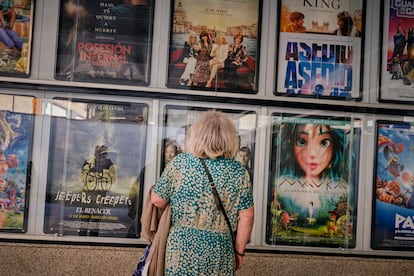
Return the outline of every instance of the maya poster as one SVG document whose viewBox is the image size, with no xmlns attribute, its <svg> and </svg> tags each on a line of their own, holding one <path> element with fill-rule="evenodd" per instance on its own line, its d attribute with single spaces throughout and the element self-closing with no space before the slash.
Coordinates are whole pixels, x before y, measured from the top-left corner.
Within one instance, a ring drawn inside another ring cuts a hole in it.
<svg viewBox="0 0 414 276">
<path fill-rule="evenodd" d="M 380 100 L 388 101 L 414 102 L 413 90 L 414 83 L 414 14 L 412 10 L 414 5 L 414 1 L 410 0 L 399 1 L 391 0 L 385 0 L 383 3 L 383 16 L 382 43 L 380 85 Z"/>
<path fill-rule="evenodd" d="M 361 76 L 363 61 L 364 14 L 365 0 L 319 1 L 284 0 L 279 2 L 279 14 L 276 79 L 276 95 L 296 95 L 308 97 L 321 97 L 343 99 L 360 99 L 362 88 Z"/>
<path fill-rule="evenodd" d="M 257 88 L 261 22 L 261 0 L 255 0 L 209 0 L 205 1 L 191 0 L 178 0 L 171 1 L 170 46 L 167 86 L 175 88 L 238 92 L 249 93 L 257 93 Z"/>
<path fill-rule="evenodd" d="M 351 248 L 355 247 L 357 215 L 357 187 L 359 160 L 360 121 L 352 118 L 327 117 L 280 114 L 274 113 L 272 117 L 273 126 L 272 137 L 272 145 L 268 199 L 266 243 L 271 244 L 329 247 L 338 247 Z"/>
<path fill-rule="evenodd" d="M 100 82 L 148 85 L 150 76 L 150 62 L 152 43 L 154 0 L 133 1 L 129 4 L 125 4 L 122 0 L 103 1 L 69 0 L 60 0 L 60 13 L 57 58 L 55 76 L 57 80 Z"/>
<path fill-rule="evenodd" d="M 140 232 L 140 220 L 145 156 L 148 108 L 146 104 L 140 103 L 132 103 L 78 100 L 54 99 L 51 109 L 52 118 L 48 167 L 47 189 L 45 209 L 44 232 L 48 234 L 100 236 L 107 237 L 138 237 Z"/>
<path fill-rule="evenodd" d="M 168 162 L 178 154 L 184 151 L 186 132 L 193 122 L 198 119 L 202 112 L 208 111 L 210 109 L 202 107 L 178 106 L 169 105 L 165 107 L 163 127 L 162 156 L 159 160 L 162 160 L 161 169 L 161 173 Z M 240 141 L 239 150 L 234 158 L 242 163 L 249 173 L 251 182 L 253 183 L 255 147 L 255 139 L 257 116 L 256 112 L 252 111 L 245 111 L 225 109 L 213 109 L 223 113 L 231 118 L 235 124 L 239 134 Z"/>
<path fill-rule="evenodd" d="M 34 103 L 35 101 L 33 97 L 1 94 L 0 97 L 0 231 L 5 232 L 26 232 L 27 225 L 28 209 L 29 188 L 30 184 L 32 143 L 34 124 Z"/>
<path fill-rule="evenodd" d="M 403 122 L 381 121 L 377 121 L 377 132 L 376 161 L 373 196 L 372 247 L 376 249 L 403 250 L 413 250 L 414 246 L 414 161 L 413 156 L 414 152 L 414 128 L 413 124 Z"/>
<path fill-rule="evenodd" d="M 14 1 L 2 1 L 0 9 L 3 19 L 0 19 L 0 74 L 16 77 L 29 77 L 30 73 L 30 66 L 32 46 L 32 35 L 34 16 L 34 1 L 30 0 L 16 0 Z"/>
</svg>

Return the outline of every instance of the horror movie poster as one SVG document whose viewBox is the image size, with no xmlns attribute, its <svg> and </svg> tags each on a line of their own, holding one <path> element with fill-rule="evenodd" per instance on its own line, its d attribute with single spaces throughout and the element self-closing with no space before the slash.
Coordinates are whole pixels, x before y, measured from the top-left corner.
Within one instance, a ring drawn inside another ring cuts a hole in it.
<svg viewBox="0 0 414 276">
<path fill-rule="evenodd" d="M 272 146 L 268 198 L 266 240 L 267 244 L 351 248 L 355 247 L 355 236 L 357 212 L 357 187 L 359 159 L 360 121 L 352 118 L 304 116 L 273 114 L 272 119 L 273 128 L 272 135 Z"/>
<path fill-rule="evenodd" d="M 414 125 L 403 122 L 379 121 L 376 123 L 377 129 L 376 161 L 373 196 L 372 239 L 372 247 L 376 249 L 403 250 L 412 250 L 414 247 L 414 162 L 413 158 L 414 154 Z"/>
<path fill-rule="evenodd" d="M 139 236 L 143 184 L 148 106 L 142 103 L 132 103 L 76 100 L 54 99 L 51 109 L 52 117 L 51 127 L 44 228 L 44 233 L 55 233 L 61 235 L 83 235 L 113 237 L 135 237 Z"/>
<path fill-rule="evenodd" d="M 34 106 L 35 101 L 33 97 L 8 95 L 0 95 L 0 231 L 5 232 L 25 232 L 27 227 L 29 188 L 30 183 L 32 142 L 34 125 Z"/>
<path fill-rule="evenodd" d="M 398 1 L 392 0 L 383 0 L 383 13 L 382 17 L 384 21 L 382 35 L 381 70 L 380 100 L 389 101 L 410 102 L 414 102 L 414 96 L 412 92 L 414 85 L 414 0 L 408 0 Z"/>
<path fill-rule="evenodd" d="M 35 1 L 31 0 L 15 0 L 11 1 L 0 1 L 0 12 L 1 16 L 0 25 L 0 74 L 15 77 L 30 77 L 30 67 L 32 48 L 32 43 L 34 19 L 34 11 Z"/>
<path fill-rule="evenodd" d="M 149 83 L 153 20 L 154 0 L 131 1 L 115 0 L 110 1 L 60 0 L 60 12 L 58 44 L 55 78 L 59 80 L 99 82 L 146 85 Z"/>
<path fill-rule="evenodd" d="M 279 2 L 279 15 L 277 55 L 276 86 L 275 95 L 298 95 L 308 97 L 319 97 L 343 99 L 361 99 L 360 91 L 362 91 L 361 76 L 363 61 L 364 13 L 365 0 L 329 1 L 315 1 L 287 0 Z"/>
<path fill-rule="evenodd" d="M 163 127 L 162 155 L 160 159 L 162 162 L 160 167 L 162 171 L 170 160 L 180 153 L 184 151 L 186 132 L 193 122 L 200 116 L 201 112 L 207 111 L 210 109 L 202 107 L 178 106 L 167 105 L 165 108 Z M 253 111 L 247 111 L 224 109 L 213 109 L 223 113 L 230 117 L 235 124 L 239 134 L 239 150 L 236 154 L 235 159 L 242 163 L 249 173 L 251 183 L 253 183 L 254 174 L 255 139 L 257 119 L 257 114 Z"/>
<path fill-rule="evenodd" d="M 257 93 L 259 60 L 262 0 L 237 0 L 172 0 L 171 5 L 170 44 L 167 86 L 182 89 L 199 89 L 211 91 L 226 91 L 246 93 Z"/>
</svg>

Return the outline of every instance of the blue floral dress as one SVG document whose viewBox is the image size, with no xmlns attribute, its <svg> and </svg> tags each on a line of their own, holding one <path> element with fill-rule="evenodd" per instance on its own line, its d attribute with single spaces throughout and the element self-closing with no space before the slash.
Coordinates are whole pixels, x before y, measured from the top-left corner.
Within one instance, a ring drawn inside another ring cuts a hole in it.
<svg viewBox="0 0 414 276">
<path fill-rule="evenodd" d="M 162 175 L 155 186 L 153 191 L 159 196 L 171 204 L 171 226 L 167 243 L 165 262 L 165 275 L 235 275 L 235 261 L 230 233 L 224 217 L 220 210 L 216 206 L 207 175 L 199 159 L 192 154 L 182 153 L 169 162 Z M 247 170 L 238 162 L 232 159 L 220 157 L 214 160 L 206 158 L 205 162 L 211 173 L 233 229 L 236 230 L 237 224 L 238 211 L 247 209 L 253 206 L 252 188 Z"/>
</svg>

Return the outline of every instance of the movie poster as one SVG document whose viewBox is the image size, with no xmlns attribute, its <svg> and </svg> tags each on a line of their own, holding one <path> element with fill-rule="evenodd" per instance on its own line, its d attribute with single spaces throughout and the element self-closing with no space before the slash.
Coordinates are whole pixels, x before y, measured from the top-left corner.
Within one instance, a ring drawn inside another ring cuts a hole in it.
<svg viewBox="0 0 414 276">
<path fill-rule="evenodd" d="M 414 151 L 414 126 L 412 123 L 383 121 L 377 121 L 377 134 L 376 161 L 373 196 L 372 237 L 372 246 L 374 249 L 405 250 L 413 250 L 414 246 L 414 163 L 413 155 Z"/>
<path fill-rule="evenodd" d="M 160 167 L 162 172 L 168 162 L 174 158 L 178 154 L 184 151 L 184 148 L 186 132 L 193 122 L 197 120 L 201 113 L 211 109 L 200 107 L 176 106 L 166 106 L 165 108 L 163 128 L 162 155 L 160 159 L 162 163 Z M 222 109 L 213 109 L 222 112 L 231 118 L 234 122 L 239 133 L 240 143 L 240 149 L 236 154 L 235 159 L 242 163 L 249 173 L 251 183 L 253 183 L 255 140 L 257 114 L 253 111 L 246 111 Z"/>
<path fill-rule="evenodd" d="M 414 81 L 414 14 L 413 9 L 414 5 L 414 1 L 410 0 L 399 1 L 389 0 L 385 0 L 383 3 L 384 12 L 382 16 L 383 20 L 383 46 L 381 58 L 380 93 L 380 100 L 391 101 L 414 102 L 414 97 L 413 93 Z"/>
<path fill-rule="evenodd" d="M 34 98 L 26 96 L 8 95 L 0 94 L 0 232 L 26 232 L 29 191 L 31 168 L 31 157 L 34 121 Z"/>
<path fill-rule="evenodd" d="M 172 88 L 195 89 L 249 93 L 257 93 L 259 51 L 260 47 L 261 15 L 261 0 L 240 1 L 236 0 L 208 0 L 204 1 L 192 0 L 171 1 L 172 13 L 170 27 L 170 47 L 167 86 Z"/>
<path fill-rule="evenodd" d="M 285 0 L 279 2 L 278 51 L 277 56 L 276 95 L 298 95 L 308 97 L 321 97 L 343 99 L 360 99 L 362 88 L 361 76 L 363 61 L 364 13 L 365 1 L 361 0 L 326 1 L 315 1 Z"/>
<path fill-rule="evenodd" d="M 125 3 L 129 1 L 118 0 L 106 1 L 96 1 L 78 0 L 74 1 L 60 0 L 60 14 L 57 58 L 55 78 L 59 80 L 74 81 L 102 82 L 141 85 L 148 85 L 150 76 L 150 58 L 151 54 L 154 0 L 140 1 L 134 1 L 130 4 Z"/>
<path fill-rule="evenodd" d="M 16 77 L 29 77 L 30 73 L 30 68 L 32 41 L 32 36 L 34 13 L 34 1 L 30 0 L 15 0 L 13 1 L 2 1 L 0 4 L 0 12 L 3 16 L 0 19 L 0 75 L 4 75 Z"/>
<path fill-rule="evenodd" d="M 358 119 L 335 117 L 308 116 L 273 113 L 272 118 L 273 125 L 272 138 L 272 146 L 268 198 L 266 243 L 274 245 L 286 245 L 355 248 L 356 235 L 357 201 L 358 159 L 361 123 Z"/>
<path fill-rule="evenodd" d="M 134 103 L 54 99 L 51 110 L 52 116 L 48 167 L 47 190 L 45 208 L 44 233 L 48 234 L 97 236 L 108 237 L 138 237 L 140 232 L 140 217 L 142 210 L 142 197 L 147 129 L 148 105 L 141 103 Z"/>
</svg>

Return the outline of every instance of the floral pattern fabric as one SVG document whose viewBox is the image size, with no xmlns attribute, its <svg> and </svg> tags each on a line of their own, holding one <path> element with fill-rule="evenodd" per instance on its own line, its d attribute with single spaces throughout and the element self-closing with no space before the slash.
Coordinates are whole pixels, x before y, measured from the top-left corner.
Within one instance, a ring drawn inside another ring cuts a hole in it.
<svg viewBox="0 0 414 276">
<path fill-rule="evenodd" d="M 169 163 L 155 186 L 153 191 L 159 196 L 170 203 L 171 209 L 171 226 L 167 243 L 165 265 L 165 275 L 235 275 L 235 261 L 230 232 L 223 215 L 216 205 L 207 175 L 199 159 L 193 155 L 184 153 L 177 156 Z M 205 160 L 212 176 L 234 231 L 237 227 L 238 211 L 253 207 L 253 196 L 248 171 L 238 162 L 229 158 L 218 158 L 214 160 L 210 159 Z"/>
</svg>

